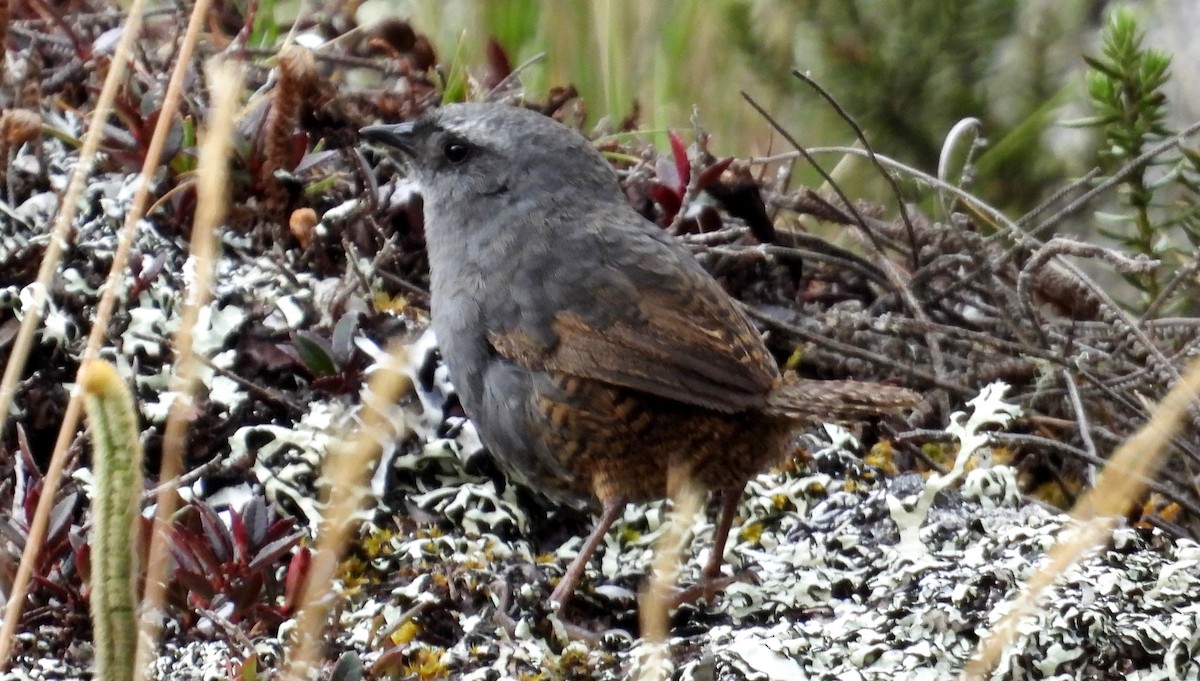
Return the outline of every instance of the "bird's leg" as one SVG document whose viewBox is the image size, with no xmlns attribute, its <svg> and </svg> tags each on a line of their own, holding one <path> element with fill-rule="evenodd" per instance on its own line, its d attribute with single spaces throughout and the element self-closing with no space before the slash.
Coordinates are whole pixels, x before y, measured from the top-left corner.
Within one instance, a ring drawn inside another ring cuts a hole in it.
<svg viewBox="0 0 1200 681">
<path fill-rule="evenodd" d="M 557 585 L 550 598 L 551 608 L 560 609 L 568 602 L 581 578 L 592 555 L 599 546 L 608 530 L 623 512 L 626 501 L 620 497 L 604 500 L 601 515 L 595 527 Z"/>
<path fill-rule="evenodd" d="M 710 556 L 702 572 L 702 580 L 714 580 L 720 575 L 724 551 L 743 489 L 726 488 L 720 492 L 721 496 L 721 503 L 713 539 L 713 543 Z"/>
<path fill-rule="evenodd" d="M 720 491 L 721 503 L 710 556 L 697 583 L 687 588 L 678 590 L 670 601 L 670 607 L 676 607 L 681 604 L 710 598 L 732 583 L 739 580 L 742 576 L 720 577 L 724 551 L 741 496 L 742 488 L 726 488 Z"/>
</svg>

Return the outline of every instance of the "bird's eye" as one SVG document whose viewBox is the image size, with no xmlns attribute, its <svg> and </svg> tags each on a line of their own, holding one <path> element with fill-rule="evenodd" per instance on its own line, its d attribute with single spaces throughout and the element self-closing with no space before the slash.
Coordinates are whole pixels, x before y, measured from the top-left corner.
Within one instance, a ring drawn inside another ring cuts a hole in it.
<svg viewBox="0 0 1200 681">
<path fill-rule="evenodd" d="M 443 148 L 443 154 L 448 161 L 453 164 L 459 164 L 465 161 L 470 154 L 470 149 L 468 145 L 457 141 L 453 141 L 445 144 Z"/>
</svg>

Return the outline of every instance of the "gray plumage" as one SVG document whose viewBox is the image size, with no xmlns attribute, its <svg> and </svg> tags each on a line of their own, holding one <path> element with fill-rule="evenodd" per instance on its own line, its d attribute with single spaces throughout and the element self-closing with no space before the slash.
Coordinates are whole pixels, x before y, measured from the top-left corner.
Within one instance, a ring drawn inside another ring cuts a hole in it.
<svg viewBox="0 0 1200 681">
<path fill-rule="evenodd" d="M 531 110 L 492 104 L 453 104 L 432 111 L 413 123 L 363 129 L 364 135 L 402 150 L 424 200 L 426 241 L 431 269 L 432 323 L 453 382 L 484 443 L 507 470 L 549 496 L 574 501 L 597 499 L 603 516 L 550 598 L 561 606 L 570 596 L 591 554 L 626 502 L 666 497 L 683 478 L 724 494 L 712 555 L 704 571 L 703 595 L 718 585 L 723 548 L 745 480 L 785 454 L 796 421 L 822 416 L 857 418 L 915 403 L 916 395 L 900 388 L 847 381 L 807 381 L 781 375 L 753 325 L 685 247 L 629 207 L 612 166 L 577 132 Z"/>
</svg>

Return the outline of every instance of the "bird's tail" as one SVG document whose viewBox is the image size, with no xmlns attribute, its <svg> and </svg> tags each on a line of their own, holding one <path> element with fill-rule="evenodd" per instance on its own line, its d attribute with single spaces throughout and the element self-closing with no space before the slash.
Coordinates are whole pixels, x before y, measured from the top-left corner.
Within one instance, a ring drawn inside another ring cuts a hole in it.
<svg viewBox="0 0 1200 681">
<path fill-rule="evenodd" d="M 874 416 L 894 414 L 913 407 L 921 402 L 920 395 L 905 388 L 869 382 L 841 380 L 818 380 L 797 378 L 794 374 L 789 374 L 769 396 L 767 408 L 772 413 L 799 420 L 815 420 L 846 423 Z"/>
</svg>

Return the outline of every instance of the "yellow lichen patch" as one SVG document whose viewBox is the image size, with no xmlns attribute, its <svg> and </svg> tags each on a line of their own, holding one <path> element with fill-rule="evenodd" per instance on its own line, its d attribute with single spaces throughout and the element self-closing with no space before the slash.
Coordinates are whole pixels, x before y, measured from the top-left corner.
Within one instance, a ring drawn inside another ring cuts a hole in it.
<svg viewBox="0 0 1200 681">
<path fill-rule="evenodd" d="M 1060 477 L 1053 480 L 1047 481 L 1033 488 L 1030 493 L 1031 496 L 1059 508 L 1065 509 L 1072 506 L 1085 487 L 1085 483 L 1075 478 Z"/>
<path fill-rule="evenodd" d="M 342 592 L 347 595 L 352 595 L 356 593 L 364 586 L 370 583 L 372 579 L 368 576 L 370 565 L 359 557 L 351 556 L 342 561 L 339 565 L 335 578 L 342 583 Z"/>
<path fill-rule="evenodd" d="M 483 557 L 486 562 L 491 564 L 495 559 L 495 542 L 488 540 L 483 549 Z"/>
<path fill-rule="evenodd" d="M 947 468 L 953 465 L 956 456 L 958 451 L 958 446 L 944 443 L 927 443 L 921 446 L 922 451 L 930 461 Z"/>
<path fill-rule="evenodd" d="M 894 459 L 894 445 L 888 440 L 881 440 L 875 444 L 864 458 L 865 463 L 876 468 L 889 477 L 897 475 L 897 470 Z"/>
<path fill-rule="evenodd" d="M 763 527 L 761 522 L 755 521 L 743 525 L 739 530 L 738 535 L 741 540 L 757 545 L 759 542 L 763 533 Z"/>
<path fill-rule="evenodd" d="M 797 474 L 812 461 L 812 457 L 806 450 L 801 447 L 795 447 L 792 451 L 791 455 L 785 459 L 777 466 L 772 469 L 775 471 L 786 474 Z"/>
<path fill-rule="evenodd" d="M 398 295 L 394 297 L 380 291 L 375 291 L 372 296 L 372 303 L 374 308 L 378 311 L 401 315 L 406 313 L 413 309 L 406 297 L 402 295 Z"/>
<path fill-rule="evenodd" d="M 420 631 L 419 626 L 410 620 L 403 623 L 394 630 L 389 637 L 392 642 L 397 645 L 403 645 L 409 643 L 414 640 Z"/>
<path fill-rule="evenodd" d="M 1170 523 L 1176 523 L 1182 509 L 1178 502 L 1170 501 L 1156 492 L 1149 495 L 1141 510 L 1141 516 L 1135 525 L 1140 528 L 1150 528 L 1155 525 L 1150 519 L 1155 518 Z"/>
<path fill-rule="evenodd" d="M 576 641 L 567 646 L 557 658 L 549 661 L 547 667 L 553 678 L 567 678 L 580 679 L 593 678 L 592 665 L 587 648 Z"/>
<path fill-rule="evenodd" d="M 786 370 L 793 370 L 797 369 L 803 359 L 804 355 L 803 348 L 799 346 L 797 347 L 785 362 L 783 368 Z"/>
<path fill-rule="evenodd" d="M 422 647 L 413 651 L 408 662 L 401 666 L 402 676 L 415 678 L 422 681 L 438 679 L 450 678 L 450 670 L 443 661 L 445 657 L 445 650 L 434 647 Z"/>
<path fill-rule="evenodd" d="M 385 529 L 379 529 L 366 537 L 362 542 L 361 547 L 363 552 L 369 560 L 390 555 L 393 550 L 391 543 L 395 536 L 393 531 Z"/>
<path fill-rule="evenodd" d="M 1011 465 L 1014 459 L 1016 454 L 1013 449 L 1006 447 L 993 447 L 991 451 L 992 466 L 1001 465 Z"/>
</svg>

